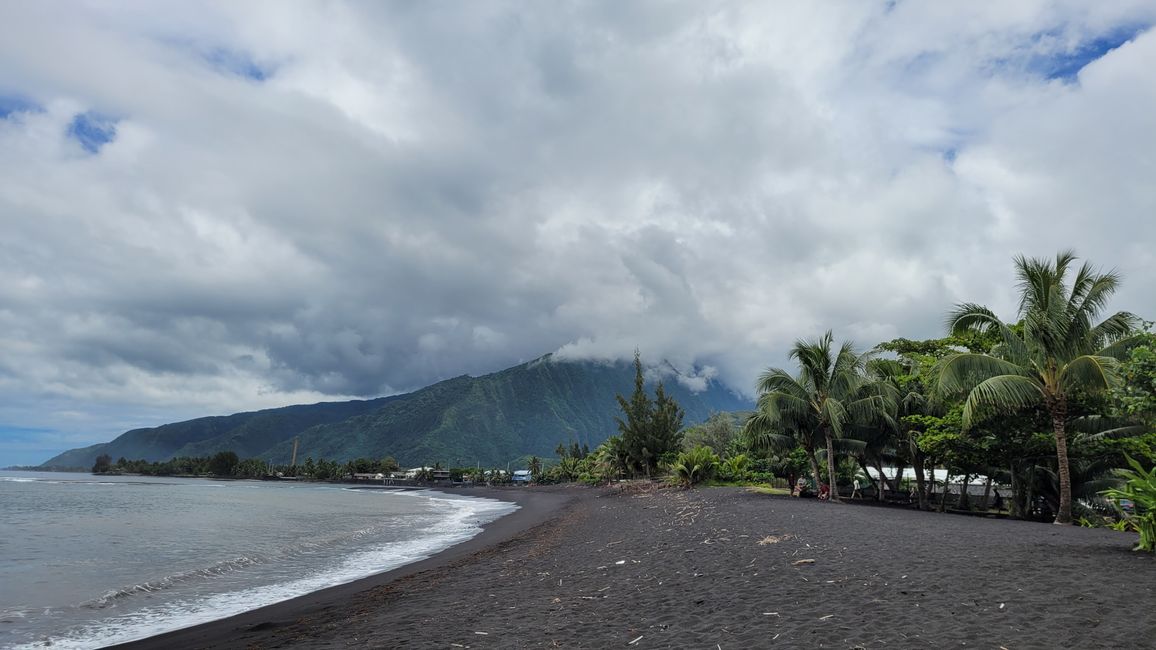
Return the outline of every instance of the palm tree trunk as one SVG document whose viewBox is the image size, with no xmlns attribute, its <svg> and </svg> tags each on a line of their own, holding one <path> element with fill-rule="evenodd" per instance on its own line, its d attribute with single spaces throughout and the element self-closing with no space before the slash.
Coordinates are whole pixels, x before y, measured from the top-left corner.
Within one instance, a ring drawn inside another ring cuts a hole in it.
<svg viewBox="0 0 1156 650">
<path fill-rule="evenodd" d="M 821 481 L 820 476 L 820 468 L 816 456 L 816 452 L 813 447 L 805 448 L 811 467 L 816 493 L 817 493 Z"/>
<path fill-rule="evenodd" d="M 871 475 L 865 460 L 862 456 L 856 456 L 856 459 L 860 467 L 867 478 L 871 485 L 876 490 L 877 494 L 881 489 L 878 484 Z"/>
<path fill-rule="evenodd" d="M 941 512 L 945 512 L 948 494 L 949 494 L 950 476 L 949 469 L 948 471 L 945 465 L 945 478 L 940 500 L 938 511 Z"/>
<path fill-rule="evenodd" d="M 926 493 L 926 480 L 924 468 L 924 458 L 922 452 L 916 449 L 912 459 L 916 478 L 917 492 L 917 504 L 919 509 L 924 511 L 929 510 Z"/>
<path fill-rule="evenodd" d="M 1034 512 L 1034 500 L 1035 466 L 1034 461 L 1029 461 L 1027 472 L 1025 478 L 1025 489 L 1024 502 L 1022 511 L 1025 519 L 1031 519 Z"/>
<path fill-rule="evenodd" d="M 887 480 L 884 474 L 881 462 L 878 456 L 875 459 L 875 468 L 879 476 L 879 483 L 876 495 L 876 501 L 881 502 L 885 501 L 885 492 L 887 488 Z"/>
<path fill-rule="evenodd" d="M 1061 525 L 1071 524 L 1072 520 L 1072 501 L 1069 462 L 1067 451 L 1066 434 L 1065 428 L 1066 422 L 1066 403 L 1061 399 L 1053 403 L 1050 409 L 1056 446 L 1057 462 L 1057 470 L 1060 492 L 1058 510 L 1054 523 Z"/>
<path fill-rule="evenodd" d="M 989 499 L 991 491 L 992 482 L 992 478 L 989 476 L 986 477 L 984 493 L 982 502 L 982 507 L 985 511 L 989 509 Z M 985 471 L 991 472 L 990 469 Z"/>
<path fill-rule="evenodd" d="M 1054 425 L 1055 431 L 1057 451 L 1059 485 L 1060 491 L 1057 515 L 1053 523 L 1063 525 L 1072 524 L 1072 497 L 1069 464 L 1067 452 L 1066 436 L 1063 430 L 1063 423 Z"/>
<path fill-rule="evenodd" d="M 1012 492 L 1009 502 L 1009 517 L 1016 519 L 1022 519 L 1023 517 L 1021 505 L 1022 501 L 1022 483 L 1017 472 L 1016 464 L 1013 460 L 1009 465 Z"/>
<path fill-rule="evenodd" d="M 829 429 L 824 432 L 825 434 L 827 453 L 827 462 L 829 493 L 829 500 L 833 502 L 840 501 L 837 485 L 833 444 L 833 437 Z"/>
</svg>

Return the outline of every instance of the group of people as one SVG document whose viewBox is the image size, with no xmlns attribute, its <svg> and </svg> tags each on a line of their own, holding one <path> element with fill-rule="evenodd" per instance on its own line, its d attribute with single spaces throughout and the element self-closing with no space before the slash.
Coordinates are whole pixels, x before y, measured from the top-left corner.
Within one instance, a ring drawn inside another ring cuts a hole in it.
<svg viewBox="0 0 1156 650">
<path fill-rule="evenodd" d="M 802 497 L 811 496 L 811 488 L 809 483 L 806 478 L 800 476 L 797 480 L 792 491 L 792 497 Z M 830 486 L 826 483 L 820 482 L 816 497 L 821 500 L 827 500 L 830 496 Z M 851 498 L 862 498 L 861 485 L 857 477 L 853 482 L 853 489 Z"/>
<path fill-rule="evenodd" d="M 796 482 L 792 492 L 792 497 L 807 497 L 812 496 L 812 490 L 806 478 L 800 477 Z M 830 489 L 828 484 L 820 482 L 817 497 L 821 500 L 827 500 L 830 496 Z"/>
</svg>

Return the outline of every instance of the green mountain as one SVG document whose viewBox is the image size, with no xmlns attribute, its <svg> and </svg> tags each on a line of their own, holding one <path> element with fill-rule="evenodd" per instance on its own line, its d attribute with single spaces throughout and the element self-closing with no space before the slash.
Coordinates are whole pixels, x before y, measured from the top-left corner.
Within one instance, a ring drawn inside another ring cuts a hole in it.
<svg viewBox="0 0 1156 650">
<path fill-rule="evenodd" d="M 338 422 L 363 413 L 373 411 L 397 397 L 371 400 L 300 405 L 220 416 L 207 417 L 155 427 L 130 430 L 110 442 L 67 451 L 43 463 L 41 467 L 90 467 L 100 454 L 107 454 L 114 460 L 121 458 L 160 461 L 179 456 L 207 456 L 222 450 L 233 450 L 242 458 L 259 456 L 272 446 L 320 424 Z"/>
<path fill-rule="evenodd" d="M 284 464 L 290 460 L 294 437 L 299 438 L 298 461 L 308 457 L 345 461 L 359 457 L 380 458 L 391 454 L 405 467 L 424 464 L 501 466 L 529 454 L 551 457 L 558 442 L 586 444 L 592 448 L 616 432 L 615 418 L 619 413 L 615 394 L 628 395 L 633 387 L 633 365 L 624 362 L 610 363 L 556 361 L 547 357 L 481 377 L 464 376 L 444 381 L 412 393 L 373 400 L 295 406 L 193 420 L 126 432 L 111 442 L 65 452 L 45 462 L 43 466 L 90 466 L 102 452 L 116 458 L 162 460 L 177 456 L 205 456 L 229 448 L 242 457 L 258 457 Z M 694 393 L 670 376 L 664 385 L 686 412 L 685 425 L 701 422 L 714 412 L 750 408 L 750 402 L 711 382 L 704 391 Z"/>
</svg>

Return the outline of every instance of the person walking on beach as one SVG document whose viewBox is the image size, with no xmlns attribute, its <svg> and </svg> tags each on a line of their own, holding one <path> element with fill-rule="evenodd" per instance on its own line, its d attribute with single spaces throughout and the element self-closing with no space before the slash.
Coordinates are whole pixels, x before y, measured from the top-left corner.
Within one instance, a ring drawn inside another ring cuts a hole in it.
<svg viewBox="0 0 1156 650">
<path fill-rule="evenodd" d="M 855 478 L 853 481 L 853 491 L 851 497 L 852 499 L 861 498 L 861 485 L 859 479 Z"/>
</svg>

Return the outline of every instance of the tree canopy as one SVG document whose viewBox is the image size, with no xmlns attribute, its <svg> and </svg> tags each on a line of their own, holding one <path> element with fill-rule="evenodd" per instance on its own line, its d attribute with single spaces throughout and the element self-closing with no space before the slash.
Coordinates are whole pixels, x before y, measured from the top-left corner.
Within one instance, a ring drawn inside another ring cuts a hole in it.
<svg viewBox="0 0 1156 650">
<path fill-rule="evenodd" d="M 646 391 L 640 355 L 636 350 L 634 361 L 635 372 L 634 389 L 629 399 L 617 394 L 617 400 L 623 415 L 616 419 L 630 469 L 635 472 L 651 476 L 662 461 L 671 461 L 681 447 L 683 412 L 674 399 L 667 394 L 661 380 L 657 383 L 653 400 Z"/>
<path fill-rule="evenodd" d="M 1138 340 L 1133 335 L 1139 320 L 1129 312 L 1118 312 L 1097 323 L 1099 317 L 1121 280 L 1115 271 L 1101 272 L 1086 262 L 1068 279 L 1076 258 L 1072 251 L 1063 251 L 1053 260 L 1017 256 L 1015 262 L 1020 298 L 1018 312 L 1022 327 L 1014 328 L 997 317 L 988 307 L 972 303 L 958 304 L 946 321 L 953 335 L 997 333 L 1000 341 L 987 353 L 974 352 L 958 353 L 947 357 L 940 366 L 939 387 L 947 394 L 966 395 L 961 416 L 964 428 L 993 415 L 1015 414 L 1027 408 L 1042 406 L 1049 414 L 1056 447 L 1059 501 L 1056 523 L 1071 523 L 1071 492 L 1067 429 L 1069 408 L 1076 397 L 1107 392 L 1120 383 L 1119 360 Z"/>
</svg>

